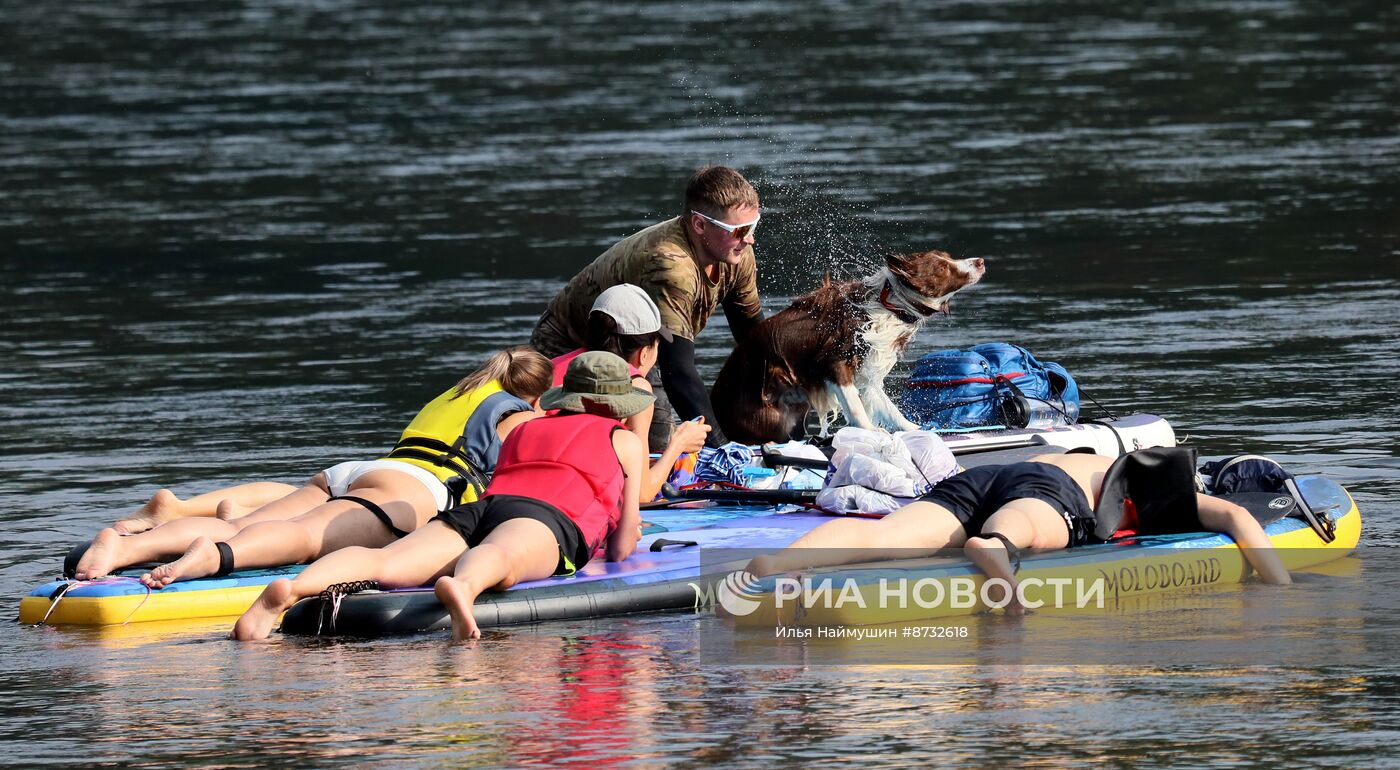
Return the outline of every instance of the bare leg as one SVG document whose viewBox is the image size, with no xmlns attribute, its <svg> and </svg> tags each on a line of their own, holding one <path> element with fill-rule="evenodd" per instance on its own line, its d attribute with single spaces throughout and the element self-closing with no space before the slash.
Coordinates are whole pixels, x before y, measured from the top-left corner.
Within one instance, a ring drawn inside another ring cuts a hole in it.
<svg viewBox="0 0 1400 770">
<path fill-rule="evenodd" d="M 925 551 L 962 546 L 966 536 L 961 523 L 948 509 L 933 503 L 920 501 L 905 506 L 877 520 L 849 518 L 837 518 L 818 527 L 800 538 L 778 554 L 756 557 L 749 564 L 748 571 L 759 576 L 806 568 L 854 562 L 908 557 L 911 550 Z M 804 553 L 806 549 L 827 549 L 821 554 Z"/>
<path fill-rule="evenodd" d="M 295 593 L 294 581 L 284 578 L 278 578 L 269 584 L 250 608 L 236 622 L 230 636 L 233 640 L 248 641 L 265 639 L 271 632 L 278 618 L 299 599 L 304 597 Z"/>
<path fill-rule="evenodd" d="M 236 504 L 230 500 L 223 500 L 216 507 L 216 517 L 225 521 L 231 521 L 244 517 L 256 509 L 248 509 Z"/>
<path fill-rule="evenodd" d="M 318 594 L 332 584 L 357 580 L 376 580 L 385 587 L 407 587 L 421 585 L 439 576 L 449 574 L 466 545 L 456 531 L 441 522 L 430 522 L 422 528 L 382 549 L 355 547 L 342 549 L 316 561 L 293 580 L 283 578 L 272 582 L 255 603 L 235 624 L 231 637 L 240 640 L 264 639 L 271 631 L 278 617 L 300 599 Z"/>
<path fill-rule="evenodd" d="M 554 535 L 546 525 L 533 519 L 520 518 L 507 521 L 498 526 L 477 546 L 466 551 L 458 561 L 453 575 L 440 577 L 435 583 L 435 594 L 452 616 L 453 640 L 458 641 L 480 638 L 480 631 L 472 612 L 472 606 L 481 592 L 488 588 L 504 590 L 521 581 L 540 579 L 553 575 L 559 563 L 559 547 Z"/>
<path fill-rule="evenodd" d="M 220 500 L 214 509 L 214 515 L 219 518 L 229 521 L 245 517 L 252 512 L 257 510 L 263 505 L 242 505 L 233 500 Z"/>
<path fill-rule="evenodd" d="M 148 587 L 155 589 L 163 588 L 176 580 L 193 576 L 205 576 L 215 574 L 220 566 L 220 555 L 214 540 L 201 536 L 192 542 L 182 556 L 143 575 L 139 581 Z"/>
<path fill-rule="evenodd" d="M 981 529 L 982 533 L 997 533 L 1008 539 L 1017 548 L 1064 548 L 1068 543 L 1068 530 L 1065 521 L 1055 509 L 1043 501 L 1032 499 L 1018 499 L 1006 504 L 989 518 Z M 990 578 L 1004 580 L 1009 595 L 993 597 L 994 601 L 1005 601 L 1004 610 L 1009 615 L 1017 616 L 1025 614 L 1025 608 L 1019 601 L 1016 590 L 1018 585 L 1005 545 L 999 539 L 983 536 L 969 538 L 964 547 L 968 558 Z"/>
<path fill-rule="evenodd" d="M 270 567 L 307 562 L 348 546 L 381 547 L 393 542 L 396 536 L 368 510 L 355 501 L 330 500 L 291 520 L 257 520 L 224 540 L 233 552 L 235 565 L 240 568 Z M 390 470 L 367 473 L 351 487 L 355 495 L 379 504 L 401 530 L 412 531 L 436 512 L 436 502 L 429 491 L 411 475 Z M 213 574 L 219 566 L 218 555 L 213 543 L 193 543 L 183 557 L 150 572 L 148 586 L 162 587 L 174 581 L 192 579 Z M 232 526 L 263 516 L 265 509 L 228 525 Z M 297 493 L 317 488 L 310 484 Z"/>
<path fill-rule="evenodd" d="M 163 523 L 183 516 L 184 501 L 180 500 L 174 493 L 167 489 L 159 489 L 148 502 L 139 508 L 131 515 L 116 522 L 112 529 L 122 535 L 134 534 L 146 531 Z"/>
<path fill-rule="evenodd" d="M 116 522 L 113 528 L 120 534 L 128 535 L 143 532 L 172 520 L 187 517 L 213 517 L 221 501 L 230 501 L 246 510 L 266 504 L 293 492 L 295 488 L 289 485 L 273 482 L 253 482 L 218 490 L 182 500 L 167 489 L 158 490 L 148 502 L 131 515 Z"/>
<path fill-rule="evenodd" d="M 333 527 L 345 545 L 356 544 L 372 548 L 388 545 L 394 538 L 387 528 L 361 506 L 349 501 L 331 501 L 305 515 L 289 521 L 272 520 L 255 522 L 223 539 L 234 554 L 234 562 L 237 568 L 260 568 L 308 562 L 333 549 L 326 549 L 326 534 Z M 219 553 L 212 539 L 201 538 L 192 542 L 180 558 L 159 567 L 141 578 L 151 588 L 161 588 L 175 581 L 201 578 L 214 574 L 220 566 Z M 393 504 L 386 504 L 386 511 L 392 511 Z"/>
<path fill-rule="evenodd" d="M 216 515 L 221 519 L 233 521 L 241 528 L 261 521 L 282 521 L 289 520 L 307 513 L 330 499 L 323 474 L 318 473 L 304 485 L 274 499 L 260 504 L 251 510 L 244 498 L 231 498 L 216 506 Z"/>
<path fill-rule="evenodd" d="M 187 518 L 173 521 L 144 533 L 123 537 L 113 527 L 101 530 L 75 568 L 75 578 L 82 580 L 95 579 L 109 574 L 112 570 L 133 564 L 172 557 L 183 553 L 194 540 L 200 537 L 222 539 L 233 536 L 238 530 L 232 524 L 212 518 Z"/>
</svg>

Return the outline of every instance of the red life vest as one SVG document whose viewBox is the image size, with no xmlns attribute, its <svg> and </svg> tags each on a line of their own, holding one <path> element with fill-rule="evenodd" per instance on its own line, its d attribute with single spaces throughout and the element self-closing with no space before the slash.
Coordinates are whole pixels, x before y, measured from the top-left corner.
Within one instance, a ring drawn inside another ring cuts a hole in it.
<svg viewBox="0 0 1400 770">
<path fill-rule="evenodd" d="M 502 447 L 496 469 L 485 495 L 518 495 L 546 502 L 562 511 L 579 527 L 590 550 L 595 550 L 615 528 L 620 518 L 624 475 L 611 439 L 614 430 L 625 429 L 619 421 L 596 415 L 569 413 L 535 419 L 520 425 L 509 434 Z"/>
</svg>

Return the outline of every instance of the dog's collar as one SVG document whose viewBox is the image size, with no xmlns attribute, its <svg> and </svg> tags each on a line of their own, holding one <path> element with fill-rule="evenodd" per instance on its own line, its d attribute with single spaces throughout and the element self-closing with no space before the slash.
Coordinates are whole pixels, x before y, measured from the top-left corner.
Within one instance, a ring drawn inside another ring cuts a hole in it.
<svg viewBox="0 0 1400 770">
<path fill-rule="evenodd" d="M 880 305 L 888 310 L 903 322 L 911 324 L 919 323 L 923 319 L 938 312 L 938 308 L 930 308 L 911 301 L 903 292 L 898 292 L 899 297 L 908 308 L 900 306 L 893 301 L 893 296 L 896 292 L 892 282 L 898 278 L 891 276 L 883 284 L 879 298 Z"/>
</svg>

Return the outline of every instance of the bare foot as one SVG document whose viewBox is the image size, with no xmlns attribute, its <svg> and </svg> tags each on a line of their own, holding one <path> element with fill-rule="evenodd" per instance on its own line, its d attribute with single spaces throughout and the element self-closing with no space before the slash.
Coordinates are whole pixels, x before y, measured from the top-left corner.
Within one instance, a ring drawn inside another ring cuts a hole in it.
<svg viewBox="0 0 1400 770">
<path fill-rule="evenodd" d="M 183 502 L 168 489 L 159 489 L 150 500 L 132 515 L 116 522 L 113 528 L 120 534 L 129 535 L 146 531 L 158 525 L 182 517 Z"/>
<path fill-rule="evenodd" d="M 746 571 L 757 577 L 762 577 L 773 574 L 779 571 L 774 563 L 773 555 L 761 555 L 752 558 L 745 568 Z"/>
<path fill-rule="evenodd" d="M 458 642 L 470 639 L 479 639 L 481 635 L 480 630 L 471 611 L 474 598 L 466 581 L 460 581 L 449 576 L 445 576 L 438 579 L 435 585 L 434 592 L 440 602 L 447 608 L 452 619 L 453 633 L 453 640 Z"/>
<path fill-rule="evenodd" d="M 216 507 L 216 517 L 221 520 L 227 521 L 240 518 L 255 510 L 255 506 L 240 505 L 230 499 L 226 499 L 219 502 Z"/>
<path fill-rule="evenodd" d="M 237 621 L 230 636 L 233 640 L 247 641 L 265 639 L 271 632 L 279 616 L 294 603 L 295 599 L 292 590 L 292 581 L 286 578 L 278 578 L 270 583 L 252 606 Z"/>
<path fill-rule="evenodd" d="M 97 535 L 79 561 L 73 574 L 76 580 L 92 580 L 106 576 L 115 568 L 126 565 L 120 563 L 122 547 L 121 536 L 115 528 L 104 528 Z"/>
<path fill-rule="evenodd" d="M 206 537 L 200 537 L 193 541 L 182 556 L 174 561 L 160 566 L 140 578 L 141 582 L 148 587 L 157 589 L 162 588 L 178 580 L 205 577 L 218 571 L 220 564 L 219 553 L 213 541 Z"/>
</svg>

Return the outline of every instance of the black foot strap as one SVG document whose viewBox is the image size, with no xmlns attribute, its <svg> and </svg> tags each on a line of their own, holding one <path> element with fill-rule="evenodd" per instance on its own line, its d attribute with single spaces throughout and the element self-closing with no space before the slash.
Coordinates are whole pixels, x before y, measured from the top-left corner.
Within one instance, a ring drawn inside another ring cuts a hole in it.
<svg viewBox="0 0 1400 770">
<path fill-rule="evenodd" d="M 211 577 L 221 577 L 226 576 L 235 569 L 234 562 L 234 556 L 230 545 L 226 542 L 215 542 L 215 546 L 219 554 L 219 566 L 217 571 Z"/>
<path fill-rule="evenodd" d="M 373 502 L 357 496 L 344 495 L 330 499 L 335 500 L 346 500 L 360 505 L 368 510 L 398 538 L 406 537 L 409 533 L 397 528 L 386 512 L 378 505 Z"/>
<path fill-rule="evenodd" d="M 345 596 L 363 591 L 379 590 L 379 582 L 372 580 L 363 580 L 334 584 L 330 585 L 319 594 L 321 605 L 318 615 L 317 636 L 325 628 L 328 633 L 335 633 L 335 628 L 342 601 Z"/>
<path fill-rule="evenodd" d="M 86 542 L 74 546 L 64 558 L 62 576 L 65 578 L 73 578 L 78 564 L 89 548 L 92 543 Z"/>
<path fill-rule="evenodd" d="M 998 539 L 1004 545 L 1014 574 L 1020 571 L 1021 561 L 1019 549 L 1006 537 L 1000 533 L 990 532 L 988 533 L 982 533 L 981 537 Z"/>
</svg>

